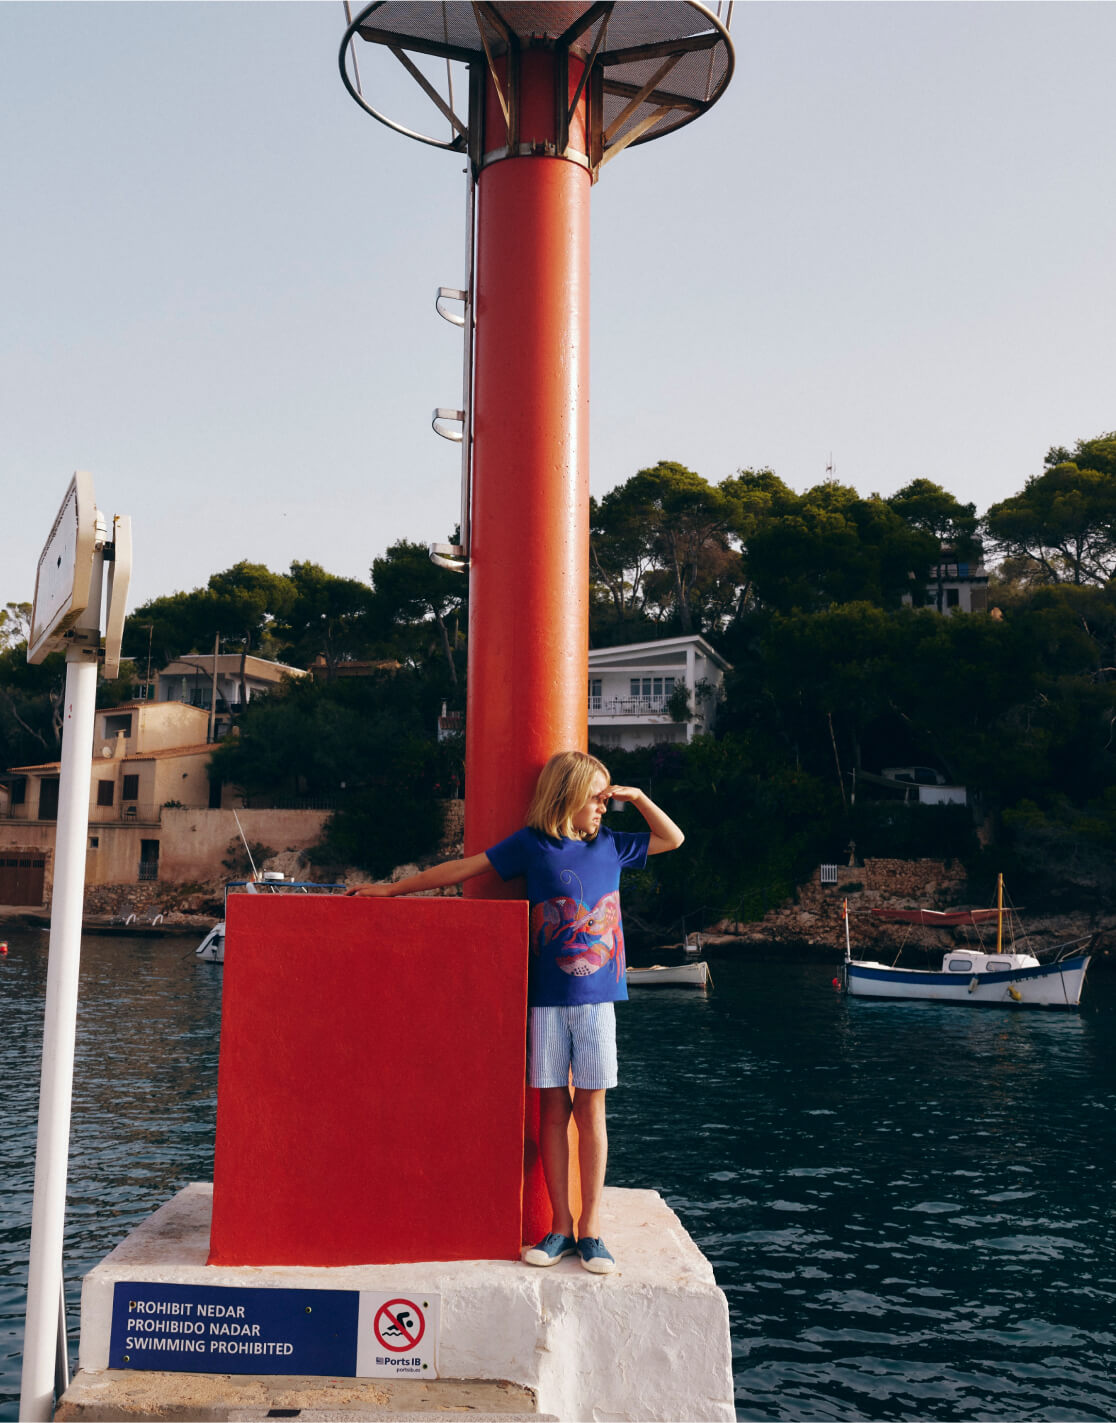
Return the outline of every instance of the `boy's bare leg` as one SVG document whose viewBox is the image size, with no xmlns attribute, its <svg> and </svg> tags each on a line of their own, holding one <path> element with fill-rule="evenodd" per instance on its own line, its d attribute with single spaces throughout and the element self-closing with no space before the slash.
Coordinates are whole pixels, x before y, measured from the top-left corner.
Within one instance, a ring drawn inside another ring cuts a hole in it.
<svg viewBox="0 0 1116 1423">
<path fill-rule="evenodd" d="M 599 1215 L 607 1165 L 607 1140 L 605 1099 L 606 1089 L 575 1089 L 572 1108 L 579 1136 L 579 1163 L 582 1199 L 582 1208 L 578 1228 L 578 1238 L 601 1236 Z"/>
<path fill-rule="evenodd" d="M 540 1151 L 544 1176 L 552 1208 L 552 1232 L 573 1237 L 574 1228 L 569 1199 L 569 1123 L 572 1107 L 569 1089 L 565 1087 L 540 1089 Z"/>
</svg>

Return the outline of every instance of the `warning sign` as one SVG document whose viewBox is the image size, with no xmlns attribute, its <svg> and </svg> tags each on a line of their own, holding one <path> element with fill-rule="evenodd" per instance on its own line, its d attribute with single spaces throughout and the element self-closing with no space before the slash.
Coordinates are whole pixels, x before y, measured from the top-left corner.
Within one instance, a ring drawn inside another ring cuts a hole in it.
<svg viewBox="0 0 1116 1423">
<path fill-rule="evenodd" d="M 397 1352 L 407 1352 L 417 1347 L 425 1330 L 425 1317 L 422 1309 L 413 1301 L 401 1298 L 392 1300 L 380 1306 L 374 1321 L 374 1330 L 377 1341 L 385 1348 Z"/>
<path fill-rule="evenodd" d="M 108 1365 L 113 1369 L 196 1372 L 332 1375 L 343 1377 L 437 1377 L 440 1295 L 417 1290 L 372 1291 L 201 1286 L 153 1282 L 115 1282 Z"/>
<path fill-rule="evenodd" d="M 410 1291 L 405 1294 L 361 1291 L 358 1327 L 357 1375 L 364 1377 L 437 1377 L 437 1348 L 440 1312 L 440 1297 L 428 1292 Z"/>
</svg>

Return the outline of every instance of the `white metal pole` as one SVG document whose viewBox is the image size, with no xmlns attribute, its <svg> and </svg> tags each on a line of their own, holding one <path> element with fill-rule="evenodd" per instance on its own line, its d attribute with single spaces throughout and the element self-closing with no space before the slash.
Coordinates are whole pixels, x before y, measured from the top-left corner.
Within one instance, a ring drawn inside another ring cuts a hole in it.
<svg viewBox="0 0 1116 1423">
<path fill-rule="evenodd" d="M 218 679 L 218 665 L 220 634 L 216 632 L 215 636 L 211 685 L 211 702 L 208 726 L 208 741 L 212 744 L 215 740 L 215 725 Z"/>
<path fill-rule="evenodd" d="M 99 549 L 94 557 L 90 604 L 74 632 L 73 644 L 67 650 L 64 712 L 46 996 L 27 1305 L 21 1387 L 20 1419 L 32 1423 L 48 1423 L 53 1415 L 59 1324 L 59 1301 L 63 1283 L 62 1262 L 80 951 L 98 661 L 103 553 Z M 98 530 L 98 546 L 105 538 Z"/>
</svg>

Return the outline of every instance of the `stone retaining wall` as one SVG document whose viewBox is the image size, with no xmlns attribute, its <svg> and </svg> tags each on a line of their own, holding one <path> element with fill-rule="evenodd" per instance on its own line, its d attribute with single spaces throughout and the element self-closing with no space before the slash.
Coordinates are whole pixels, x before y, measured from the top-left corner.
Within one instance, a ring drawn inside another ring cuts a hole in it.
<svg viewBox="0 0 1116 1423">
<path fill-rule="evenodd" d="M 463 855 L 464 833 L 465 803 L 461 798 L 442 802 L 444 817 L 444 833 L 439 848 L 439 856 L 443 858 L 459 857 Z"/>
</svg>

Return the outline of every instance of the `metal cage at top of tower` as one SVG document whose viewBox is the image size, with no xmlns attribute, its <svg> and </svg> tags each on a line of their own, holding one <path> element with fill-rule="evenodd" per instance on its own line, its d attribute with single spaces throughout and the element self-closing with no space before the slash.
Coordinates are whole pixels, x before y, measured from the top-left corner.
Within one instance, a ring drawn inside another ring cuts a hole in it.
<svg viewBox="0 0 1116 1423">
<path fill-rule="evenodd" d="M 624 149 L 671 133 L 706 112 L 722 95 L 733 73 L 734 53 L 727 26 L 731 4 L 723 18 L 695 0 L 601 0 L 597 3 L 471 3 L 467 0 L 377 0 L 358 13 L 345 30 L 339 57 L 343 81 L 356 102 L 376 119 L 408 137 L 469 156 L 474 174 L 491 159 L 545 151 L 586 164 L 595 179 L 602 164 Z M 355 37 L 390 51 L 448 123 L 449 135 L 441 139 L 412 129 L 380 112 L 364 95 L 354 50 Z M 555 52 L 563 75 L 573 59 L 574 83 L 556 83 L 553 143 L 520 144 L 518 74 L 521 55 L 538 47 Z M 483 76 L 487 70 L 500 102 L 504 133 L 484 134 Z M 584 96 L 589 106 L 587 154 L 573 151 L 570 142 L 571 121 Z M 452 65 L 469 66 L 468 101 L 464 114 L 454 92 Z M 416 57 L 429 57 L 446 63 L 442 87 Z"/>
</svg>

